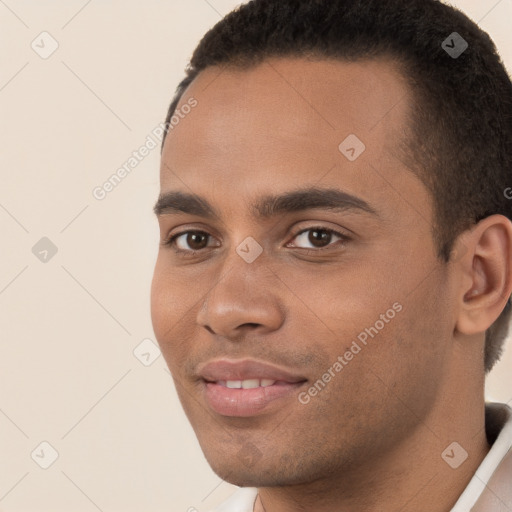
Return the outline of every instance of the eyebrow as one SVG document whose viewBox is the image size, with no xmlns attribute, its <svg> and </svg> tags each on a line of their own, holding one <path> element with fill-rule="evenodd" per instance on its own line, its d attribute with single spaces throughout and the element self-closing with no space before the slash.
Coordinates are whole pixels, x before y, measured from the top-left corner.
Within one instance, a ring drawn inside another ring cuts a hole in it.
<svg viewBox="0 0 512 512">
<path fill-rule="evenodd" d="M 283 214 L 312 209 L 321 209 L 339 212 L 352 211 L 361 213 L 365 212 L 378 217 L 378 213 L 367 202 L 360 198 L 338 189 L 313 187 L 295 190 L 278 195 L 264 195 L 249 207 L 254 218 L 265 219 L 276 217 Z M 191 214 L 214 220 L 220 220 L 221 215 L 207 200 L 195 194 L 178 191 L 161 193 L 152 211 L 158 216 L 174 214 Z"/>
</svg>

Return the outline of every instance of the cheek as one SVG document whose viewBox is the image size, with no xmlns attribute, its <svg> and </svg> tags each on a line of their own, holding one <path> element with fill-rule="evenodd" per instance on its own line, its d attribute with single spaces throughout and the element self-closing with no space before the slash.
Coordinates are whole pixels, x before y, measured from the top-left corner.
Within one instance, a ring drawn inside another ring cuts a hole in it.
<svg viewBox="0 0 512 512">
<path fill-rule="evenodd" d="M 185 316 L 194 306 L 200 297 L 200 286 L 190 286 L 190 282 L 194 282 L 194 276 L 184 279 L 183 274 L 183 270 L 175 269 L 167 262 L 165 253 L 160 252 L 155 266 L 151 288 L 151 313 L 154 325 L 156 329 L 167 328 L 175 324 L 177 320 Z"/>
<path fill-rule="evenodd" d="M 156 263 L 153 275 L 150 298 L 151 300 L 151 317 L 153 325 L 153 329 L 159 342 L 161 340 L 163 331 L 164 325 L 168 321 L 169 315 L 172 315 L 173 308 L 169 308 L 168 286 L 166 284 L 165 274 L 163 272 L 163 266 L 161 263 L 161 257 L 159 256 Z"/>
<path fill-rule="evenodd" d="M 433 405 L 443 382 L 446 367 L 449 363 L 448 350 L 452 329 L 450 321 L 450 311 L 448 306 L 439 302 L 439 289 L 428 284 L 403 297 L 400 301 L 404 309 L 385 328 L 380 339 L 372 340 L 372 347 L 368 351 L 369 363 L 373 372 L 385 388 L 404 406 L 406 411 L 414 411 L 417 417 L 424 417 Z"/>
<path fill-rule="evenodd" d="M 396 292 L 396 282 L 387 282 L 379 268 L 359 265 L 353 262 L 329 268 L 310 269 L 308 273 L 303 272 L 301 280 L 287 275 L 283 270 L 280 274 L 287 286 L 288 303 L 292 316 L 309 319 L 309 336 L 318 331 L 321 338 L 330 340 L 330 351 L 337 356 L 350 349 L 352 341 L 359 340 L 363 349 L 365 341 L 372 339 L 372 334 L 381 339 L 381 333 L 390 332 L 390 326 L 400 317 L 400 313 L 393 306 L 400 294 Z"/>
<path fill-rule="evenodd" d="M 341 356 L 343 369 L 338 373 L 345 375 L 344 388 L 361 396 L 361 378 L 373 378 L 385 389 L 395 389 L 400 396 L 413 398 L 420 391 L 424 392 L 426 401 L 432 400 L 440 383 L 446 359 L 446 352 L 453 327 L 450 322 L 451 314 L 450 304 L 439 297 L 449 294 L 446 288 L 447 277 L 442 271 L 426 272 L 408 260 L 409 275 L 402 269 L 401 276 L 395 266 L 374 265 L 365 269 L 346 268 L 330 274 L 331 279 L 325 279 L 327 275 L 308 278 L 306 287 L 296 282 L 290 286 L 295 296 L 308 299 L 303 301 L 308 307 L 308 317 L 313 321 L 308 331 L 311 336 L 316 325 L 329 355 L 330 367 Z M 341 384 L 339 378 L 333 388 Z"/>
<path fill-rule="evenodd" d="M 175 343 L 180 337 L 180 331 L 187 319 L 187 315 L 190 311 L 193 303 L 189 304 L 188 298 L 190 294 L 190 289 L 185 289 L 183 280 L 176 277 L 173 273 L 169 271 L 163 256 L 159 255 L 155 268 L 151 288 L 151 316 L 154 333 L 165 358 L 169 362 L 170 355 L 177 356 L 176 351 L 179 347 L 184 345 L 184 343 Z"/>
</svg>

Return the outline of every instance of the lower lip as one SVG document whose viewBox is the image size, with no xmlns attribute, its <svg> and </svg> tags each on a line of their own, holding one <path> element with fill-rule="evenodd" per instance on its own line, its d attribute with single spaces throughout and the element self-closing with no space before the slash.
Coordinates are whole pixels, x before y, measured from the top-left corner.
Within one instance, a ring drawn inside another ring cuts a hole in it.
<svg viewBox="0 0 512 512">
<path fill-rule="evenodd" d="M 206 401 L 213 410 L 219 414 L 225 416 L 248 417 L 267 412 L 270 407 L 285 398 L 295 395 L 298 389 L 304 383 L 291 383 L 279 382 L 271 386 L 246 389 L 241 388 L 235 389 L 230 388 L 211 382 L 204 382 L 204 390 Z"/>
</svg>

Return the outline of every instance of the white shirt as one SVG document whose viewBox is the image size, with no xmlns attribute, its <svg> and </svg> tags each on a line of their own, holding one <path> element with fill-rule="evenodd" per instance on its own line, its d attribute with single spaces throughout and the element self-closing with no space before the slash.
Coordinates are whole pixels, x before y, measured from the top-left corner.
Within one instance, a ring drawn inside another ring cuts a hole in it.
<svg viewBox="0 0 512 512">
<path fill-rule="evenodd" d="M 486 429 L 488 436 L 491 440 L 495 436 L 494 432 L 499 432 L 487 455 L 481 463 L 470 482 L 450 512 L 470 512 L 480 498 L 484 498 L 483 494 L 493 475 L 501 477 L 502 482 L 506 478 L 508 488 L 512 488 L 512 473 L 507 475 L 496 475 L 506 455 L 512 456 L 512 409 L 506 405 L 498 403 L 494 404 L 486 404 Z M 257 488 L 240 488 L 226 501 L 212 512 L 253 512 L 257 494 Z M 496 508 L 489 508 L 486 502 L 485 512 L 490 512 L 506 510 L 511 508 L 502 509 L 500 503 L 508 507 L 512 505 L 505 501 L 509 499 L 505 496 L 501 500 L 494 492 L 497 503 Z"/>
</svg>

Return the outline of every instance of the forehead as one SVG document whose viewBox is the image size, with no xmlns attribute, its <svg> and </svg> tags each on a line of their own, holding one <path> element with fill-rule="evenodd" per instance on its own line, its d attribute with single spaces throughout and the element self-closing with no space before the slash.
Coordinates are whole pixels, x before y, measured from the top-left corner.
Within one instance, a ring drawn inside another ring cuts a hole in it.
<svg viewBox="0 0 512 512">
<path fill-rule="evenodd" d="M 382 174 L 391 171 L 396 177 L 400 172 L 409 174 L 405 181 L 416 179 L 394 156 L 394 149 L 407 131 L 407 118 L 411 103 L 409 91 L 396 64 L 387 59 L 351 63 L 331 60 L 313 60 L 297 58 L 268 59 L 256 66 L 246 69 L 211 67 L 200 73 L 185 92 L 177 108 L 180 118 L 167 136 L 162 157 L 161 190 L 173 189 L 210 195 L 235 191 L 250 195 L 257 189 L 266 192 L 289 189 L 291 185 L 335 185 L 362 196 L 378 181 L 382 183 Z M 354 161 L 349 160 L 343 152 L 343 143 L 347 140 L 355 145 L 356 152 L 365 151 Z M 191 110 L 182 107 L 193 98 L 198 104 Z"/>
</svg>

